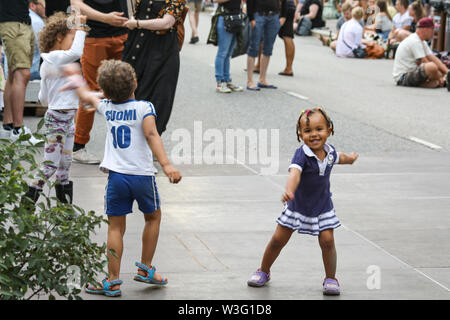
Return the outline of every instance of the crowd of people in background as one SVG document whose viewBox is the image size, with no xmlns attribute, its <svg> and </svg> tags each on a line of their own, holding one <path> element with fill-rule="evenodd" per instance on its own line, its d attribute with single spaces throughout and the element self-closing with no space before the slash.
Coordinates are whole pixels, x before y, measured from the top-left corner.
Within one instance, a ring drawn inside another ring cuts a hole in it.
<svg viewBox="0 0 450 320">
<path fill-rule="evenodd" d="M 411 72 L 413 68 L 402 68 L 406 45 L 400 45 L 407 39 L 422 39 L 423 43 L 420 54 L 411 51 L 407 54 L 417 57 L 415 64 L 434 65 L 437 71 L 430 71 L 429 67 L 421 68 L 422 81 L 426 75 L 425 87 L 443 86 L 447 84 L 448 65 L 432 58 L 431 41 L 433 34 L 424 38 L 421 28 L 430 28 L 429 20 L 424 24 L 419 24 L 422 19 L 431 19 L 432 9 L 427 1 L 420 0 L 311 0 L 187 0 L 190 33 L 189 44 L 194 45 L 200 41 L 198 28 L 200 12 L 206 7 L 214 5 L 210 36 L 215 37 L 213 43 L 218 46 L 215 61 L 216 91 L 220 93 L 240 92 L 245 88 L 250 91 L 278 88 L 266 76 L 277 35 L 282 40 L 285 51 L 285 67 L 277 73 L 283 76 L 294 77 L 295 36 L 311 36 L 314 29 L 324 30 L 319 37 L 323 44 L 330 47 L 338 57 L 351 58 L 368 56 L 373 58 L 388 57 L 395 59 L 393 77 L 396 84 L 405 85 L 416 85 L 418 81 L 400 81 L 399 72 Z M 162 38 L 161 33 L 155 31 L 155 26 L 133 26 L 134 21 L 148 19 L 161 9 L 163 1 L 133 0 L 137 4 L 136 19 L 128 19 L 126 0 L 99 1 L 95 0 L 20 0 L 11 4 L 7 1 L 1 1 L 0 20 L 0 39 L 4 45 L 0 76 L 0 107 L 4 109 L 0 137 L 16 140 L 21 133 L 30 133 L 30 129 L 23 125 L 24 98 L 28 82 L 40 79 L 39 69 L 42 62 L 38 44 L 39 34 L 44 27 L 46 19 L 58 11 L 66 12 L 71 4 L 87 16 L 90 30 L 86 38 L 83 54 L 80 61 L 85 78 L 92 90 L 99 90 L 95 77 L 101 62 L 106 59 L 121 59 L 133 65 L 137 70 L 138 84 L 136 95 L 139 99 L 151 99 L 155 104 L 159 116 L 157 125 L 160 135 L 164 132 L 172 110 L 180 64 L 176 33 L 170 32 Z M 246 70 L 247 74 L 247 86 L 239 86 L 232 81 L 230 64 L 237 47 L 242 46 L 242 35 L 227 29 L 227 16 L 246 14 L 250 28 L 247 47 L 243 51 L 247 56 Z M 101 161 L 87 150 L 95 115 L 80 109 L 77 113 L 73 156 L 75 161 L 87 164 L 97 164 Z M 335 34 L 328 28 L 326 20 L 330 18 L 336 20 Z M 185 0 L 171 0 L 172 9 L 180 11 L 176 4 Z M 164 27 L 175 22 L 164 20 Z M 32 143 L 40 142 L 33 137 Z M 8 12 L 2 9 L 9 5 Z M 155 43 L 160 43 L 157 51 Z M 147 63 L 148 57 L 153 63 Z M 154 17 L 164 18 L 159 14 Z M 254 74 L 259 74 L 257 81 Z"/>
</svg>

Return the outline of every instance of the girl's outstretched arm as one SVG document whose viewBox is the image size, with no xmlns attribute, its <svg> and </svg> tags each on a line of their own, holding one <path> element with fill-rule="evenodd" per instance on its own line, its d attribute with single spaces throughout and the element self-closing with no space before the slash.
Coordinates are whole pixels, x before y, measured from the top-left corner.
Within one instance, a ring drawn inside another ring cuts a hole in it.
<svg viewBox="0 0 450 320">
<path fill-rule="evenodd" d="M 284 203 L 290 201 L 294 199 L 294 194 L 300 182 L 301 175 L 301 171 L 299 169 L 295 168 L 290 168 L 289 173 L 289 177 L 287 182 L 286 189 L 282 197 L 282 202 Z"/>
<path fill-rule="evenodd" d="M 356 161 L 359 156 L 357 153 L 353 152 L 349 153 L 351 154 L 347 154 L 340 152 L 339 153 L 339 160 L 338 164 L 352 164 Z"/>
</svg>

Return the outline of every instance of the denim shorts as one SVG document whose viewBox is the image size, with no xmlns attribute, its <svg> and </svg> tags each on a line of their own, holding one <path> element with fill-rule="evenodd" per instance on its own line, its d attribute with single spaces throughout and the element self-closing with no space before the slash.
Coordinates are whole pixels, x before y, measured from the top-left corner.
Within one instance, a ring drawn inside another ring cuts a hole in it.
<svg viewBox="0 0 450 320">
<path fill-rule="evenodd" d="M 257 57 L 259 50 L 259 45 L 263 39 L 263 47 L 262 54 L 265 56 L 271 56 L 275 40 L 277 35 L 280 28 L 279 15 L 275 14 L 270 16 L 262 16 L 257 13 L 254 14 L 256 24 L 254 28 L 251 28 L 250 39 L 249 47 L 247 53 L 251 57 Z"/>
<path fill-rule="evenodd" d="M 109 171 L 108 182 L 107 181 L 105 200 L 105 214 L 112 216 L 122 216 L 131 213 L 134 200 L 136 200 L 140 211 L 144 213 L 152 213 L 160 208 L 160 202 L 155 180 L 155 176 L 143 176 L 122 174 L 113 171 Z"/>
</svg>

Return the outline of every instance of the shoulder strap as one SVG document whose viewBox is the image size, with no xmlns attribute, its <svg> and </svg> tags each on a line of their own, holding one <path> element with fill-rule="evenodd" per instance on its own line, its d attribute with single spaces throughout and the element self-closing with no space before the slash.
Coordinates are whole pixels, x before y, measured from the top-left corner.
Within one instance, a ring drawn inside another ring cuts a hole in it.
<svg viewBox="0 0 450 320">
<path fill-rule="evenodd" d="M 136 4 L 136 0 L 127 0 L 127 4 L 128 16 L 129 18 L 134 17 L 135 13 Z"/>
<path fill-rule="evenodd" d="M 348 45 L 345 41 L 344 32 L 344 30 L 342 30 L 342 40 L 345 45 L 350 49 L 353 50 L 353 48 Z M 344 26 L 347 27 L 347 25 Z"/>
</svg>

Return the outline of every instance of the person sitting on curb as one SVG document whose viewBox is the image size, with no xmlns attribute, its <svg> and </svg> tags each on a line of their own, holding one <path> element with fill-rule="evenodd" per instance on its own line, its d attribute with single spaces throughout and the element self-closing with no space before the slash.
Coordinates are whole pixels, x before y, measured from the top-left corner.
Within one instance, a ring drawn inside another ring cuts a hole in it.
<svg viewBox="0 0 450 320">
<path fill-rule="evenodd" d="M 336 24 L 336 29 L 337 31 L 336 36 L 328 37 L 324 37 L 323 35 L 319 35 L 319 39 L 320 39 L 324 46 L 329 46 L 334 52 L 336 49 L 338 36 L 341 28 L 344 23 L 352 18 L 352 5 L 351 1 L 347 1 L 342 5 L 341 10 L 342 14 L 341 16 L 338 20 Z M 360 23 L 363 28 L 364 23 L 361 19 Z"/>
<path fill-rule="evenodd" d="M 400 43 L 395 57 L 393 71 L 393 77 L 397 85 L 404 86 L 431 88 L 443 87 L 446 79 L 448 88 L 450 77 L 448 68 L 434 55 L 426 42 L 433 37 L 434 27 L 433 19 L 428 17 L 418 20 L 416 32 L 412 34 Z"/>
<path fill-rule="evenodd" d="M 322 18 L 323 5 L 321 0 L 306 0 L 304 4 L 298 4 L 297 7 L 294 20 L 298 22 L 298 25 L 296 30 L 296 34 L 300 36 L 307 36 L 311 35 L 311 29 L 316 28 L 321 28 L 325 26 L 325 22 Z"/>
<path fill-rule="evenodd" d="M 362 47 L 368 43 L 368 41 L 362 39 L 363 37 L 363 28 L 360 23 L 360 21 L 363 17 L 364 13 L 362 8 L 358 6 L 358 7 L 353 8 L 352 13 L 352 19 L 351 19 L 343 24 L 340 30 L 336 46 L 336 55 L 339 57 L 353 58 L 354 56 L 353 50 L 361 46 Z"/>
<path fill-rule="evenodd" d="M 392 29 L 388 37 L 391 44 L 398 42 L 397 36 L 400 30 L 410 30 L 411 25 L 413 21 L 413 17 L 410 16 L 408 10 L 409 4 L 409 0 L 397 0 L 395 7 L 398 13 L 393 17 L 392 22 Z"/>
</svg>

